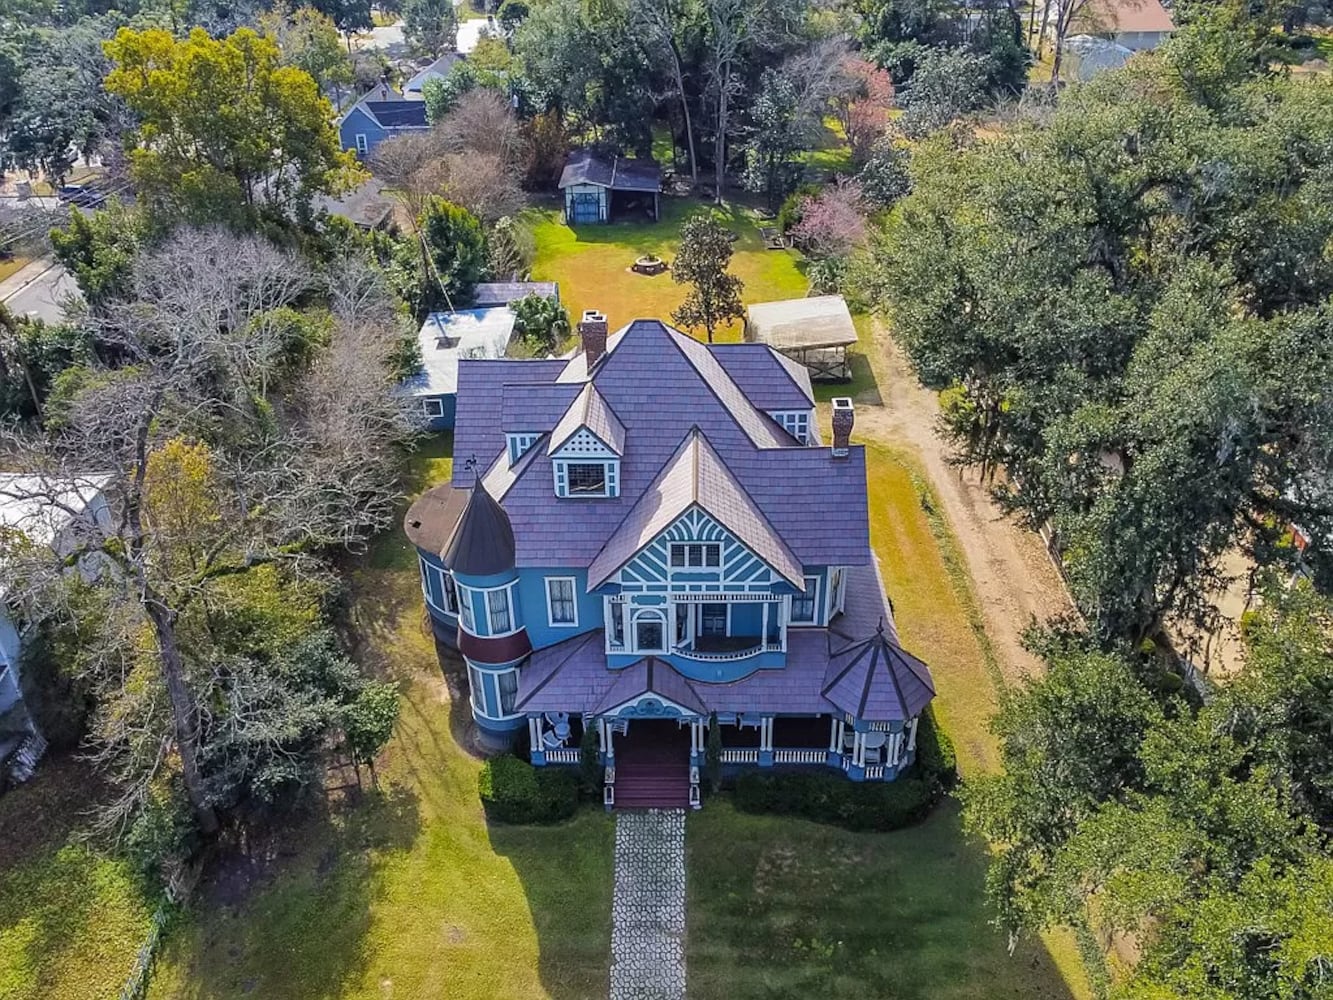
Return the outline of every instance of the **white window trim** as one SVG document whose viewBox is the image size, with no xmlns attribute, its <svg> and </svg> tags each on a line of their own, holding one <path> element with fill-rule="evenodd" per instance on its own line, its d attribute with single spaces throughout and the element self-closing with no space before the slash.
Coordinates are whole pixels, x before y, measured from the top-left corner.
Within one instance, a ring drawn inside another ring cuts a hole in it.
<svg viewBox="0 0 1333 1000">
<path fill-rule="evenodd" d="M 579 619 L 578 596 L 576 578 L 567 576 L 553 576 L 544 578 L 548 626 L 554 628 L 577 628 Z M 554 618 L 550 583 L 557 582 L 569 582 L 574 616 L 572 621 L 566 622 L 557 622 Z"/>
<path fill-rule="evenodd" d="M 632 612 L 626 636 L 626 641 L 629 651 L 637 655 L 666 654 L 670 649 L 671 630 L 675 625 L 669 620 L 666 611 L 667 606 L 663 607 L 643 607 Z M 644 649 L 639 647 L 637 639 L 637 626 L 640 620 L 650 616 L 655 617 L 661 626 L 663 643 L 659 648 Z"/>
<path fill-rule="evenodd" d="M 363 133 L 357 133 L 355 136 L 355 148 L 358 153 L 364 155 L 368 154 L 369 147 L 367 135 Z"/>
<path fill-rule="evenodd" d="M 488 588 L 472 587 L 459 583 L 455 579 L 455 586 L 459 596 L 460 605 L 467 599 L 469 609 L 473 609 L 470 595 L 476 593 L 485 595 L 483 602 L 486 618 L 486 623 L 489 629 L 491 608 L 490 594 L 500 591 L 511 591 L 508 596 L 510 624 L 510 629 L 505 632 L 480 635 L 475 630 L 476 621 L 473 622 L 473 628 L 468 628 L 463 621 L 460 608 L 460 622 L 465 632 L 478 638 L 500 638 L 512 635 L 522 630 L 521 626 L 516 627 L 517 615 L 516 589 L 517 581 Z"/>
<path fill-rule="evenodd" d="M 423 558 L 419 557 L 419 564 L 421 572 L 423 597 L 429 607 L 445 615 L 458 616 L 459 612 L 456 589 L 454 593 L 454 608 L 449 607 L 450 588 L 452 577 L 448 570 L 440 569 L 430 564 Z M 444 599 L 444 604 L 437 603 L 433 598 L 430 586 L 430 579 L 432 574 L 436 575 L 439 580 L 441 593 Z"/>
<path fill-rule="evenodd" d="M 724 546 L 719 542 L 696 541 L 692 542 L 670 542 L 668 550 L 668 570 L 672 572 L 715 571 L 721 573 L 723 569 Z M 688 551 L 691 546 L 701 546 L 706 550 L 710 548 L 717 551 L 718 560 L 716 565 L 709 565 L 707 559 L 707 551 L 701 552 L 702 562 L 699 566 L 692 566 L 688 564 Z M 674 550 L 679 547 L 685 550 L 685 562 L 677 566 L 674 561 Z"/>
<path fill-rule="evenodd" d="M 565 499 L 589 499 L 614 498 L 619 496 L 619 460 L 614 458 L 579 457 L 567 459 L 556 459 L 552 461 L 554 488 L 557 497 Z M 569 487 L 569 465 L 601 465 L 603 469 L 604 485 L 601 493 L 582 492 L 573 492 Z"/>
<path fill-rule="evenodd" d="M 516 463 L 535 443 L 540 434 L 533 432 L 516 432 L 507 434 L 507 444 L 510 462 L 511 466 Z"/>
<path fill-rule="evenodd" d="M 829 578 L 829 584 L 827 588 L 825 621 L 830 622 L 836 613 L 844 611 L 847 580 L 846 568 L 842 567 L 830 567 L 828 572 Z M 835 573 L 840 574 L 838 585 L 834 587 L 833 578 Z"/>
<path fill-rule="evenodd" d="M 445 410 L 443 400 L 436 397 L 424 397 L 422 400 L 423 412 L 426 417 L 431 419 L 442 418 Z"/>
<path fill-rule="evenodd" d="M 822 584 L 822 578 L 818 576 L 808 576 L 803 576 L 803 584 L 807 584 L 811 580 L 815 581 L 815 590 L 812 600 L 812 617 L 808 620 L 803 619 L 799 620 L 794 618 L 794 608 L 795 602 L 801 595 L 791 595 L 790 600 L 791 611 L 788 617 L 789 623 L 794 626 L 812 625 L 819 625 L 818 611 L 820 607 Z"/>
<path fill-rule="evenodd" d="M 519 631 L 515 626 L 516 615 L 513 595 L 508 593 L 509 587 L 501 587 L 485 590 L 485 599 L 488 629 L 490 628 L 494 619 L 494 610 L 492 604 L 492 598 L 499 593 L 505 593 L 505 608 L 509 626 L 507 631 L 491 633 L 490 637 L 501 637 L 511 635 Z"/>
</svg>

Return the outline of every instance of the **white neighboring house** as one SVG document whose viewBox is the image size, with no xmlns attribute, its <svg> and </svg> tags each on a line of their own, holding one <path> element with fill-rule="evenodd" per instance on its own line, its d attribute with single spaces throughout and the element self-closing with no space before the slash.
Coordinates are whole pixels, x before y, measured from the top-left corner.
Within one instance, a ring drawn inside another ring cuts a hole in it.
<svg viewBox="0 0 1333 1000">
<path fill-rule="evenodd" d="M 0 474 L 0 530 L 20 533 L 34 545 L 46 545 L 62 556 L 73 555 L 87 530 L 110 526 L 111 513 L 104 494 L 109 476 L 91 475 L 73 480 L 57 480 L 35 475 Z M 5 602 L 0 601 L 0 784 L 27 780 L 45 749 L 45 743 L 24 703 L 19 672 L 22 638 Z M 80 571 L 89 572 L 88 563 L 80 563 Z"/>
<path fill-rule="evenodd" d="M 432 431 L 453 428 L 458 388 L 458 369 L 460 359 L 501 359 L 505 357 L 515 324 L 515 315 L 507 305 L 450 312 L 431 313 L 420 328 L 418 336 L 422 365 L 418 374 L 403 381 L 400 391 L 418 401 L 427 428 Z"/>
<path fill-rule="evenodd" d="M 1090 0 L 1074 17 L 1070 35 L 1064 41 L 1064 61 L 1068 69 L 1062 76 L 1071 80 L 1087 80 L 1102 72 L 1122 66 L 1135 52 L 1156 49 L 1175 31 L 1171 13 L 1157 0 Z"/>
</svg>

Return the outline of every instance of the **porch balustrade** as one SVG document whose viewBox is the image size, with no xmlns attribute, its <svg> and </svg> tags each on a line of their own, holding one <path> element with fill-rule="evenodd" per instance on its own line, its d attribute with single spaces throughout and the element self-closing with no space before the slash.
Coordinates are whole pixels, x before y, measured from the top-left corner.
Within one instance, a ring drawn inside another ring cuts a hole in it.
<svg viewBox="0 0 1333 1000">
<path fill-rule="evenodd" d="M 723 748 L 720 757 L 722 764 L 757 764 L 759 752 L 757 749 L 729 749 Z"/>
<path fill-rule="evenodd" d="M 827 760 L 827 754 L 825 750 L 803 749 L 775 749 L 774 754 L 774 760 L 776 764 L 803 764 L 824 765 Z"/>
<path fill-rule="evenodd" d="M 741 660 L 762 652 L 782 652 L 784 648 L 781 643 L 758 643 L 752 646 L 738 650 L 712 651 L 688 648 L 681 646 L 672 646 L 672 653 L 685 659 L 708 662 L 721 662 Z"/>
<path fill-rule="evenodd" d="M 547 763 L 566 764 L 576 764 L 580 762 L 581 753 L 579 749 L 575 748 L 561 748 L 559 749 L 551 749 L 545 751 L 545 759 Z"/>
</svg>

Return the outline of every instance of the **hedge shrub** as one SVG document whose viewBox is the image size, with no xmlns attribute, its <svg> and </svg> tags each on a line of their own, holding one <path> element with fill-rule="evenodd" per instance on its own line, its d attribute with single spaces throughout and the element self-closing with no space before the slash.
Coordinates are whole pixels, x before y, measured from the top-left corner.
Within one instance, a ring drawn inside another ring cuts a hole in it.
<svg viewBox="0 0 1333 1000">
<path fill-rule="evenodd" d="M 828 772 L 779 771 L 750 771 L 736 780 L 735 799 L 737 807 L 743 812 L 794 815 L 817 821 L 834 823 L 852 830 L 889 831 L 907 826 L 924 819 L 941 794 L 935 786 L 918 778 L 903 776 L 891 782 L 851 782 L 843 774 Z"/>
<path fill-rule="evenodd" d="M 956 757 L 952 742 L 939 728 L 930 710 L 924 712 L 918 725 L 915 763 L 893 782 L 852 782 L 840 773 L 822 771 L 747 770 L 735 782 L 735 803 L 742 812 L 794 815 L 859 831 L 891 831 L 920 822 L 957 780 Z"/>
<path fill-rule="evenodd" d="M 538 768 L 514 756 L 506 755 L 485 762 L 479 776 L 479 791 L 485 813 L 489 819 L 500 822 L 518 824 L 554 823 L 569 818 L 577 810 L 579 791 L 578 776 L 570 770 L 562 768 Z"/>
</svg>

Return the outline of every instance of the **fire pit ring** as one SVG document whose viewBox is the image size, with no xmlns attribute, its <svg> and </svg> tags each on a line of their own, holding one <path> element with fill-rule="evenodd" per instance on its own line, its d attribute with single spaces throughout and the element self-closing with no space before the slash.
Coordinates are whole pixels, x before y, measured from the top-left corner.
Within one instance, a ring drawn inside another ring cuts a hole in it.
<svg viewBox="0 0 1333 1000">
<path fill-rule="evenodd" d="M 668 264 L 656 255 L 645 255 L 637 258 L 634 262 L 631 269 L 637 273 L 651 276 L 661 274 L 668 270 Z"/>
</svg>

